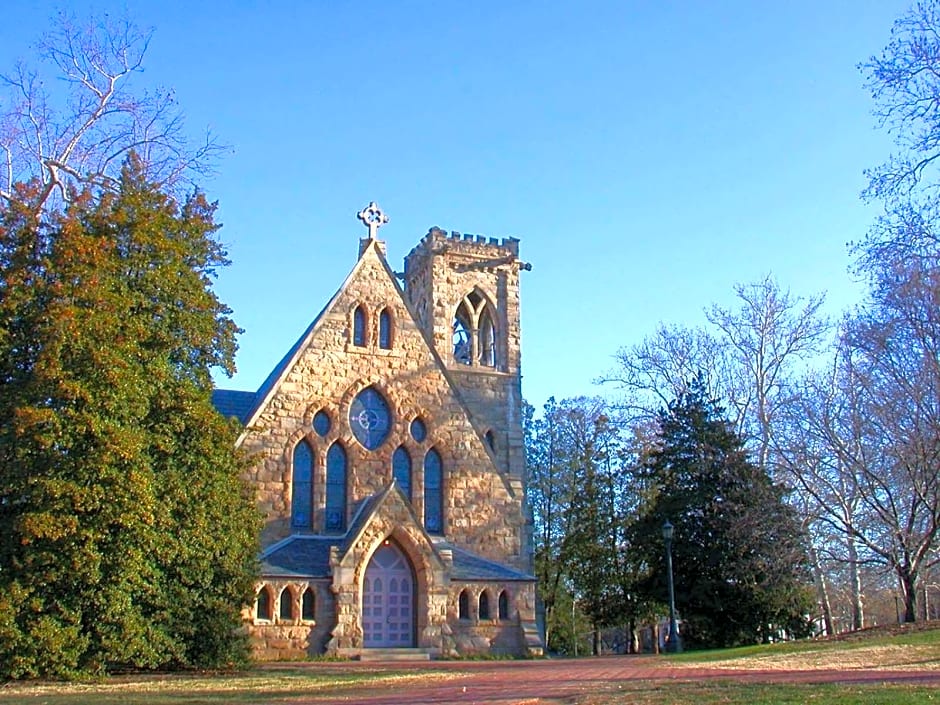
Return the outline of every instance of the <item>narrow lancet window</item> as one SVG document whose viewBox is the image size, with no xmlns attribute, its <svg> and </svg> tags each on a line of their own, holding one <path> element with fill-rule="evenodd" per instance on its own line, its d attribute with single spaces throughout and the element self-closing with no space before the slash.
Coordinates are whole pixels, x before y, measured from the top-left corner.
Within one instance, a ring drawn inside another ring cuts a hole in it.
<svg viewBox="0 0 940 705">
<path fill-rule="evenodd" d="M 380 313 L 379 320 L 379 347 L 383 349 L 391 349 L 392 345 L 392 319 L 391 314 L 387 308 Z"/>
<path fill-rule="evenodd" d="M 360 305 L 355 309 L 353 317 L 353 345 L 362 347 L 366 345 L 366 314 L 364 308 Z"/>
<path fill-rule="evenodd" d="M 302 440 L 294 447 L 291 492 L 291 527 L 300 530 L 308 530 L 312 528 L 312 491 L 313 469 L 313 452 L 306 441 Z"/>
<path fill-rule="evenodd" d="M 393 455 L 393 477 L 398 485 L 409 501 L 412 501 L 412 484 L 411 480 L 412 468 L 411 456 L 403 446 L 399 446 Z"/>
<path fill-rule="evenodd" d="M 346 529 L 346 497 L 347 457 L 344 448 L 338 443 L 334 443 L 330 448 L 327 454 L 326 485 L 325 530 L 329 532 L 340 532 Z"/>
<path fill-rule="evenodd" d="M 424 517 L 425 529 L 431 534 L 441 534 L 443 530 L 443 474 L 441 456 L 435 449 L 430 449 L 425 457 L 424 464 Z"/>
</svg>

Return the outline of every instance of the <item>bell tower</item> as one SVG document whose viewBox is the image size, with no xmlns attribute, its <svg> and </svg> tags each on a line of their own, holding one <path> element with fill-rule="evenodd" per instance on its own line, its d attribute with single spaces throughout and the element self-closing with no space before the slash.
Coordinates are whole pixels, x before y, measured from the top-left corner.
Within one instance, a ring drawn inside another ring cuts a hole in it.
<svg viewBox="0 0 940 705">
<path fill-rule="evenodd" d="M 532 268 L 519 260 L 519 241 L 514 238 L 500 239 L 446 232 L 433 227 L 405 259 L 405 292 L 416 313 L 419 323 L 441 357 L 491 451 L 498 467 L 522 488 L 524 461 L 521 412 L 520 329 L 520 304 L 519 271 Z"/>
</svg>

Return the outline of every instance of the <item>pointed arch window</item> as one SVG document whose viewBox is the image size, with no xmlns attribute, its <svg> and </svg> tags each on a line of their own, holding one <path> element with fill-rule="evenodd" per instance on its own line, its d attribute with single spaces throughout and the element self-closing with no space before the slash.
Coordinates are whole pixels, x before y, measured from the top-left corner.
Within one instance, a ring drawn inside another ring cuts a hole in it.
<svg viewBox="0 0 940 705">
<path fill-rule="evenodd" d="M 488 594 L 485 590 L 479 595 L 478 608 L 478 619 L 485 620 L 491 619 L 490 612 L 489 598 Z"/>
<path fill-rule="evenodd" d="M 404 446 L 399 446 L 394 453 L 392 461 L 393 477 L 409 501 L 412 501 L 412 464 L 411 457 L 407 450 Z"/>
<path fill-rule="evenodd" d="M 326 486 L 325 530 L 329 532 L 343 532 L 346 527 L 346 508 L 347 456 L 343 447 L 338 443 L 334 443 L 327 452 Z"/>
<path fill-rule="evenodd" d="M 430 534 L 443 534 L 443 473 L 441 455 L 434 449 L 430 449 L 426 455 L 424 461 L 424 520 L 425 528 Z"/>
<path fill-rule="evenodd" d="M 505 620 L 509 618 L 509 603 L 508 594 L 506 590 L 500 592 L 498 599 L 498 618 L 501 620 Z"/>
<path fill-rule="evenodd" d="M 306 440 L 301 440 L 294 448 L 293 457 L 291 493 L 291 527 L 300 530 L 307 530 L 312 529 L 312 495 L 313 473 L 313 452 Z"/>
<path fill-rule="evenodd" d="M 260 620 L 271 620 L 272 614 L 271 595 L 267 587 L 264 587 L 257 593 L 255 610 L 256 618 Z"/>
<path fill-rule="evenodd" d="M 466 588 L 459 593 L 458 602 L 458 619 L 466 620 L 470 618 L 469 613 L 469 598 Z"/>
<path fill-rule="evenodd" d="M 495 327 L 489 306 L 485 306 L 480 315 L 478 329 L 478 358 L 480 366 L 494 367 L 496 358 L 495 349 Z"/>
<path fill-rule="evenodd" d="M 379 347 L 383 349 L 391 349 L 392 345 L 392 317 L 388 308 L 384 308 L 379 316 Z"/>
<path fill-rule="evenodd" d="M 367 319 L 364 307 L 361 305 L 355 309 L 353 316 L 353 345 L 362 347 L 366 345 L 366 325 Z"/>
<path fill-rule="evenodd" d="M 280 593 L 279 602 L 279 616 L 281 620 L 290 621 L 294 619 L 293 601 L 293 597 L 290 589 L 285 587 Z"/>
<path fill-rule="evenodd" d="M 496 367 L 498 362 L 497 349 L 497 332 L 495 310 L 479 290 L 474 289 L 461 300 L 456 309 L 453 325 L 453 354 L 455 363 L 474 366 Z"/>
<path fill-rule="evenodd" d="M 302 619 L 306 621 L 311 621 L 315 620 L 315 596 L 313 591 L 309 586 L 304 592 L 302 596 L 302 607 L 301 611 Z"/>
</svg>

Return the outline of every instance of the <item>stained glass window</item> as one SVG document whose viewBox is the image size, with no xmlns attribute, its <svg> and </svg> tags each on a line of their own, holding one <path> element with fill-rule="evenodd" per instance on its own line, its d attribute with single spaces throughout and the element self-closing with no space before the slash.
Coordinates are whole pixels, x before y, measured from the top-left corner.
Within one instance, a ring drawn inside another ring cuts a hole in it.
<svg viewBox="0 0 940 705">
<path fill-rule="evenodd" d="M 293 468 L 291 492 L 291 526 L 296 529 L 312 529 L 312 493 L 313 455 L 310 447 L 306 441 L 301 440 L 295 447 L 293 455 Z"/>
<path fill-rule="evenodd" d="M 366 315 L 363 307 L 359 306 L 354 310 L 353 331 L 353 344 L 356 346 L 365 346 L 366 342 Z"/>
<path fill-rule="evenodd" d="M 419 443 L 423 442 L 427 435 L 427 431 L 425 423 L 419 418 L 415 418 L 412 422 L 410 428 L 411 434 L 415 441 Z"/>
<path fill-rule="evenodd" d="M 443 518 L 442 467 L 441 457 L 436 450 L 430 449 L 425 457 L 424 464 L 424 519 L 425 529 L 430 533 L 441 534 L 443 529 Z"/>
<path fill-rule="evenodd" d="M 347 459 L 345 449 L 338 443 L 334 443 L 330 448 L 327 454 L 326 481 L 326 505 L 325 530 L 331 532 L 344 531 L 346 527 L 346 487 Z"/>
<path fill-rule="evenodd" d="M 374 450 L 382 444 L 389 434 L 391 420 L 388 404 L 382 395 L 374 387 L 367 387 L 358 394 L 350 406 L 349 420 L 353 433 L 358 441 L 367 449 Z"/>
<path fill-rule="evenodd" d="M 322 437 L 326 435 L 330 430 L 332 424 L 329 415 L 322 410 L 316 412 L 313 418 L 313 427 L 315 432 Z"/>
<path fill-rule="evenodd" d="M 391 329 L 392 325 L 391 315 L 388 309 L 384 309 L 379 316 L 379 347 L 383 349 L 391 349 L 391 337 L 392 333 Z"/>
<path fill-rule="evenodd" d="M 412 499 L 411 479 L 412 467 L 411 458 L 407 450 L 403 446 L 399 446 L 393 455 L 393 477 L 410 502 Z"/>
</svg>

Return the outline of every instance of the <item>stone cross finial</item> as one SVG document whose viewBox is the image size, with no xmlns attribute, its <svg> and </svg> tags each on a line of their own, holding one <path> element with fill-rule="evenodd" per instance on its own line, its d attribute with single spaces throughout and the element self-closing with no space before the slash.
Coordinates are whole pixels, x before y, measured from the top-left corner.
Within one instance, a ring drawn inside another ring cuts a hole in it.
<svg viewBox="0 0 940 705">
<path fill-rule="evenodd" d="M 377 204 L 373 201 L 365 208 L 360 211 L 357 216 L 369 229 L 369 240 L 376 238 L 378 228 L 389 222 L 388 216 L 381 210 Z"/>
</svg>

